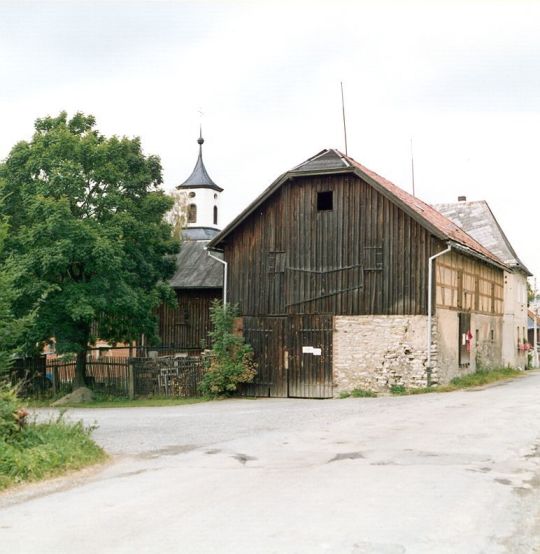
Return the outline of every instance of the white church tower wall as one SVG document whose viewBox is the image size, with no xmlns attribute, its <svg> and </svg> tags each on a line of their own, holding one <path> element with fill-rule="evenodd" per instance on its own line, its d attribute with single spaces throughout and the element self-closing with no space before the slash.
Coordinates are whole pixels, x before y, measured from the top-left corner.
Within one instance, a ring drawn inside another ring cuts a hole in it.
<svg viewBox="0 0 540 554">
<path fill-rule="evenodd" d="M 176 188 L 180 191 L 185 194 L 186 218 L 186 228 L 202 228 L 220 230 L 220 196 L 223 189 L 213 182 L 208 173 L 204 165 L 202 157 L 202 147 L 204 140 L 201 134 L 198 140 L 199 148 L 199 155 L 194 170 L 188 179 Z"/>
</svg>

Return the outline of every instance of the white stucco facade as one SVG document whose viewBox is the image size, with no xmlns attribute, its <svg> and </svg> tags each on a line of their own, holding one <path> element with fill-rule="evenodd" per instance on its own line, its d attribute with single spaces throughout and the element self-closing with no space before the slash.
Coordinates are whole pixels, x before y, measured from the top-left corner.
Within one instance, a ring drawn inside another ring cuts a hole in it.
<svg viewBox="0 0 540 554">
<path fill-rule="evenodd" d="M 505 272 L 504 279 L 505 283 L 504 302 L 503 329 L 503 340 L 502 359 L 503 365 L 507 366 L 525 368 L 527 364 L 528 352 L 523 349 L 523 344 L 527 342 L 527 328 L 528 324 L 527 305 L 527 278 L 525 274 L 519 271 L 514 272 Z"/>
<path fill-rule="evenodd" d="M 183 189 L 182 192 L 185 196 L 185 203 L 183 203 L 186 207 L 187 213 L 186 215 L 187 227 L 202 227 L 220 229 L 220 192 L 212 189 L 202 188 L 195 188 L 193 189 Z M 189 218 L 190 208 L 193 204 L 195 206 L 194 217 Z"/>
</svg>

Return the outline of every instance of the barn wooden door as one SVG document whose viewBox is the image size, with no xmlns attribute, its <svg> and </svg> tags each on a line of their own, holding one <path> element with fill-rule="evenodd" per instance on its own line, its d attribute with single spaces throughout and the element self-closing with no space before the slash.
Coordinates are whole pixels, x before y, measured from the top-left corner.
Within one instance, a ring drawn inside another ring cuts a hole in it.
<svg viewBox="0 0 540 554">
<path fill-rule="evenodd" d="M 287 397 L 286 340 L 286 329 L 287 317 L 244 317 L 243 326 L 243 334 L 246 341 L 253 347 L 255 360 L 257 364 L 257 373 L 253 383 L 241 386 L 240 394 L 247 396 Z"/>
<path fill-rule="evenodd" d="M 333 351 L 332 345 L 333 337 L 333 317 L 328 315 L 296 315 L 289 317 L 289 342 L 288 396 L 303 398 L 331 398 L 333 394 L 333 381 L 332 377 L 333 369 L 332 357 Z"/>
</svg>

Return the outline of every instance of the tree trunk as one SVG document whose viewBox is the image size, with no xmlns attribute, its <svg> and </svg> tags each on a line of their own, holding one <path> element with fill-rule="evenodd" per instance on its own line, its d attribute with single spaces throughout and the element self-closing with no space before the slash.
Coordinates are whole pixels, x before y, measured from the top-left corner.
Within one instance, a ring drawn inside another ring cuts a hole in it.
<svg viewBox="0 0 540 554">
<path fill-rule="evenodd" d="M 83 387 L 87 385 L 86 376 L 86 360 L 87 352 L 88 351 L 84 350 L 77 353 L 76 362 L 75 373 L 73 383 L 73 388 L 74 390 L 78 388 Z"/>
</svg>

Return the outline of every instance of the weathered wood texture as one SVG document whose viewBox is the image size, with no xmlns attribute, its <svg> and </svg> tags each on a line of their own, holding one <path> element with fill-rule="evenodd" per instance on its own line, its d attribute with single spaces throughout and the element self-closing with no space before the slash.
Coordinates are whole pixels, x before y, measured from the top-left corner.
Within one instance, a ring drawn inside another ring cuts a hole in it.
<svg viewBox="0 0 540 554">
<path fill-rule="evenodd" d="M 211 328 L 210 315 L 209 311 L 212 300 L 221 299 L 223 292 L 219 289 L 200 289 L 196 290 L 180 289 L 176 291 L 177 295 L 178 307 L 173 308 L 164 304 L 158 309 L 159 327 L 159 334 L 162 346 L 190 350 L 199 350 L 203 345 L 209 345 L 208 334 Z"/>
<path fill-rule="evenodd" d="M 341 315 L 372 314 L 427 314 L 427 261 L 429 256 L 443 249 L 443 244 L 398 207 L 354 174 L 298 177 L 286 183 L 255 212 L 245 220 L 225 242 L 225 256 L 229 264 L 229 299 L 239 304 L 242 315 L 330 314 Z M 325 191 L 333 191 L 333 205 L 331 210 L 317 210 L 317 194 Z"/>
<path fill-rule="evenodd" d="M 488 315 L 503 315 L 504 280 L 503 271 L 494 267 L 463 255 L 457 252 L 451 252 L 436 260 L 436 303 L 437 307 L 462 311 L 468 311 L 482 313 Z"/>
<path fill-rule="evenodd" d="M 240 394 L 256 396 L 316 398 L 328 398 L 333 396 L 332 362 L 333 337 L 332 333 L 333 321 L 332 316 L 311 315 L 297 315 L 285 317 L 244 317 L 243 334 L 247 342 L 253 347 L 255 359 L 257 363 L 257 374 L 253 383 L 243 385 L 240 390 Z"/>
</svg>

